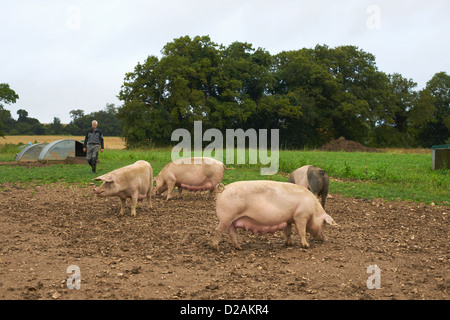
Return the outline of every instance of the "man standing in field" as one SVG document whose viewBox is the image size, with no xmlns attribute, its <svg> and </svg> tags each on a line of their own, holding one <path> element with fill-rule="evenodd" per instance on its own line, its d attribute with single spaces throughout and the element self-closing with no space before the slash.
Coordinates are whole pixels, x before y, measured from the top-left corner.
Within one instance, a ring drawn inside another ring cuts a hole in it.
<svg viewBox="0 0 450 320">
<path fill-rule="evenodd" d="M 105 151 L 104 150 L 104 141 L 102 132 L 98 128 L 97 130 L 98 123 L 95 119 L 92 122 L 92 127 L 87 133 L 83 145 L 83 151 L 86 152 L 86 158 L 89 164 L 92 168 L 92 172 L 95 173 L 96 171 L 96 166 L 98 157 L 99 147 L 101 152 Z"/>
</svg>

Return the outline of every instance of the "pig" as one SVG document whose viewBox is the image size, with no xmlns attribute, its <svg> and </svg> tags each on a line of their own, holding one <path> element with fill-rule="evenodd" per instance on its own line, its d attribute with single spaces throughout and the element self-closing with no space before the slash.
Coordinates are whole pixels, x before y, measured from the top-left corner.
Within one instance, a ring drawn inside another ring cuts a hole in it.
<svg viewBox="0 0 450 320">
<path fill-rule="evenodd" d="M 291 173 L 289 177 L 288 182 L 300 185 L 305 187 L 309 189 L 316 197 L 321 198 L 321 203 L 323 208 L 325 209 L 325 204 L 328 193 L 329 187 L 329 178 L 325 170 L 315 166 L 311 165 L 305 165 L 296 170 Z"/>
<path fill-rule="evenodd" d="M 156 184 L 156 194 L 161 194 L 167 190 L 168 192 L 166 200 L 173 198 L 173 191 L 175 187 L 178 187 L 178 193 L 180 197 L 184 189 L 191 191 L 201 191 L 210 190 L 210 194 L 220 185 L 224 175 L 224 171 L 227 169 L 223 163 L 215 159 L 204 157 L 192 157 L 194 158 L 179 159 L 171 162 L 166 165 L 155 178 Z"/>
<path fill-rule="evenodd" d="M 152 208 L 151 196 L 153 184 L 153 169 L 148 161 L 140 160 L 133 164 L 115 170 L 98 177 L 93 180 L 98 181 L 103 181 L 101 186 L 94 188 L 94 193 L 99 197 L 119 196 L 121 203 L 121 209 L 119 215 L 123 215 L 125 210 L 126 199 L 131 197 L 131 215 L 136 216 L 136 208 L 137 202 L 146 199 L 149 207 Z"/>
<path fill-rule="evenodd" d="M 301 246 L 305 248 L 311 247 L 305 238 L 308 231 L 315 239 L 327 241 L 323 232 L 325 224 L 337 225 L 332 217 L 327 214 L 315 196 L 303 186 L 285 182 L 269 181 L 240 181 L 228 184 L 216 199 L 216 212 L 219 222 L 213 240 L 213 247 L 219 252 L 219 243 L 223 232 L 228 231 L 233 246 L 238 250 L 242 249 L 236 240 L 236 228 L 242 228 L 259 234 L 272 233 L 283 229 L 286 237 L 286 245 L 292 245 L 291 232 L 291 225 L 295 224 L 301 240 Z"/>
</svg>

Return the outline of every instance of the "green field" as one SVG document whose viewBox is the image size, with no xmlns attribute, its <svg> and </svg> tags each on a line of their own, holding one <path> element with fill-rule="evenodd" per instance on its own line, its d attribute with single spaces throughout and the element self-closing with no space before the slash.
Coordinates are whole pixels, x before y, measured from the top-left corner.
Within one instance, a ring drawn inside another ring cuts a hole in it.
<svg viewBox="0 0 450 320">
<path fill-rule="evenodd" d="M 239 180 L 259 180 L 266 179 L 280 181 L 286 181 L 290 172 L 306 164 L 313 164 L 326 170 L 331 179 L 330 184 L 330 193 L 335 193 L 362 198 L 383 198 L 387 200 L 410 200 L 441 205 L 450 205 L 450 181 L 449 170 L 431 170 L 431 154 L 403 154 L 386 152 L 382 153 L 298 151 L 280 151 L 279 158 L 279 170 L 278 174 L 267 176 L 260 175 L 260 167 L 268 167 L 260 164 L 226 164 L 233 170 L 226 171 L 223 182 L 227 184 Z M 28 183 L 37 184 L 57 182 L 76 183 L 84 186 L 89 184 L 96 175 L 92 174 L 88 165 L 56 165 L 30 168 L 6 164 L 0 166 L 0 183 Z M 156 150 L 107 150 L 99 155 L 100 161 L 97 176 L 142 159 L 150 162 L 154 170 L 155 176 L 171 158 L 171 149 L 160 149 Z M 17 151 L 16 146 L 8 145 L 0 150 L 0 161 L 14 163 L 14 156 Z"/>
</svg>

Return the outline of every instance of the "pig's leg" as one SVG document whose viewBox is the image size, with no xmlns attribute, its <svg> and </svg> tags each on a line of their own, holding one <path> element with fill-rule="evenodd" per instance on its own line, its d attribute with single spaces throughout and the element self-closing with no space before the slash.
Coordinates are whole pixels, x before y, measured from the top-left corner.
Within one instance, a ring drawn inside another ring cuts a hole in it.
<svg viewBox="0 0 450 320">
<path fill-rule="evenodd" d="M 184 191 L 183 187 L 179 186 L 178 187 L 178 196 L 181 197 L 182 197 L 183 189 Z"/>
<path fill-rule="evenodd" d="M 213 242 L 213 247 L 216 248 L 217 251 L 219 251 L 219 243 L 221 239 L 222 233 L 229 228 L 229 224 L 226 224 L 222 222 L 221 221 L 215 231 L 215 234 Z"/>
<path fill-rule="evenodd" d="M 205 185 L 205 190 L 209 190 L 209 194 L 208 192 L 206 198 L 209 198 L 214 197 L 215 193 L 215 186 L 218 184 L 213 184 L 213 182 L 212 181 L 208 181 Z"/>
<path fill-rule="evenodd" d="M 135 194 L 131 196 L 131 214 L 132 216 L 136 216 L 136 208 L 138 200 L 138 196 L 140 195 L 135 195 Z"/>
<path fill-rule="evenodd" d="M 307 220 L 305 219 L 300 219 L 296 221 L 295 220 L 295 224 L 299 235 L 301 240 L 301 244 L 303 248 L 309 248 L 310 246 L 307 241 L 306 238 L 306 232 Z"/>
<path fill-rule="evenodd" d="M 150 188 L 148 190 L 147 195 L 147 199 L 148 207 L 152 209 L 153 207 L 151 197 L 152 191 L 152 187 L 150 184 Z"/>
<path fill-rule="evenodd" d="M 167 184 L 168 188 L 168 192 L 167 196 L 166 201 L 171 199 L 173 197 L 173 193 L 175 186 L 175 182 L 173 181 L 168 181 Z"/>
<path fill-rule="evenodd" d="M 207 194 L 207 198 L 214 198 L 217 193 L 216 194 L 216 189 L 214 188 L 209 190 L 209 194 Z"/>
<path fill-rule="evenodd" d="M 146 193 L 144 196 L 145 200 L 146 198 L 147 205 L 149 208 L 153 208 L 151 199 L 152 191 L 152 183 L 150 183 Z M 139 199 L 138 199 L 139 201 L 141 200 Z"/>
<path fill-rule="evenodd" d="M 285 245 L 287 246 L 291 246 L 293 245 L 293 241 L 291 237 L 292 229 L 292 225 L 293 224 L 289 223 L 288 224 L 283 231 L 286 237 Z"/>
<path fill-rule="evenodd" d="M 232 242 L 232 245 L 238 250 L 242 250 L 242 249 L 238 243 L 237 241 L 236 234 L 236 228 L 235 228 L 232 223 L 228 230 L 229 235 Z"/>
<path fill-rule="evenodd" d="M 124 215 L 126 202 L 126 198 L 120 198 L 121 203 L 121 207 L 119 215 L 121 216 Z"/>
<path fill-rule="evenodd" d="M 321 203 L 324 210 L 325 208 L 325 204 L 327 196 L 327 193 L 326 193 L 322 191 L 319 195 L 321 196 Z"/>
</svg>

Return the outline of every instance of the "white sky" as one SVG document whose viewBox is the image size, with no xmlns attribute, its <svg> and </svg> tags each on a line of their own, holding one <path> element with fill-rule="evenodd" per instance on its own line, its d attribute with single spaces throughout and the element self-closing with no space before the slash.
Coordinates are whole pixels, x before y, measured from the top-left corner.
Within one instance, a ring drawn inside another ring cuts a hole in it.
<svg viewBox="0 0 450 320">
<path fill-rule="evenodd" d="M 117 98 L 126 72 L 132 72 L 137 64 L 150 55 L 162 56 L 160 52 L 165 44 L 183 36 L 209 35 L 213 42 L 227 46 L 235 41 L 251 43 L 254 48 L 262 47 L 273 55 L 283 51 L 311 48 L 318 44 L 331 46 L 354 45 L 375 55 L 378 69 L 389 74 L 397 72 L 418 83 L 418 90 L 423 88 L 435 73 L 443 71 L 450 73 L 450 0 L 411 1 L 395 0 L 279 0 L 275 1 L 257 0 L 167 0 L 163 1 L 123 0 L 18 0 L 12 1 L 0 0 L 0 83 L 7 83 L 20 97 L 15 104 L 3 106 L 17 119 L 17 109 L 23 109 L 43 123 L 51 123 L 56 116 L 64 123 L 70 123 L 70 110 L 81 109 L 87 114 L 104 109 L 107 103 L 122 104 Z"/>
</svg>

